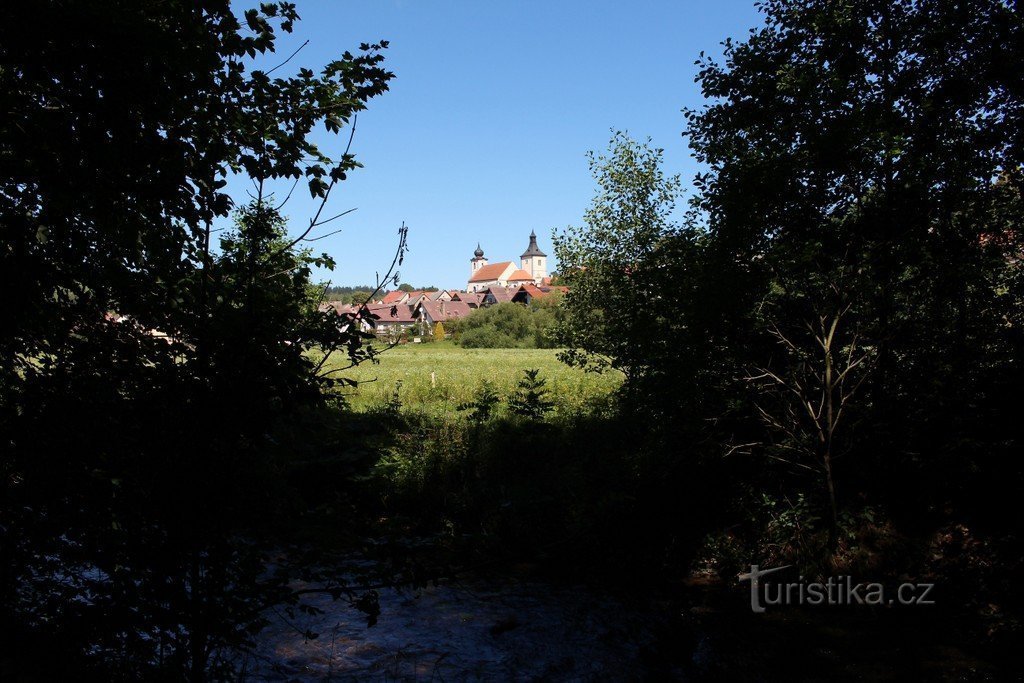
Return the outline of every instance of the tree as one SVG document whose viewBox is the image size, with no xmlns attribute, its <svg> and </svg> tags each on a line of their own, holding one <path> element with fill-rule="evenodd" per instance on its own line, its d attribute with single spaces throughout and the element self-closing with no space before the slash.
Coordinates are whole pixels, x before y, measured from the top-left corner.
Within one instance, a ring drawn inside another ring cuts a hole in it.
<svg viewBox="0 0 1024 683">
<path fill-rule="evenodd" d="M 563 305 L 563 295 L 559 290 L 555 290 L 542 297 L 535 297 L 530 301 L 529 308 L 532 314 L 534 341 L 534 348 L 557 348 L 557 342 L 554 336 L 556 325 L 564 318 L 566 309 Z"/>
<path fill-rule="evenodd" d="M 589 371 L 620 371 L 627 378 L 622 390 L 654 412 L 690 413 L 699 394 L 712 384 L 702 376 L 712 355 L 712 335 L 706 334 L 703 320 L 717 295 L 701 291 L 700 231 L 678 223 L 674 212 L 681 185 L 678 176 L 666 176 L 661 168 L 663 151 L 616 131 L 605 155 L 588 154 L 590 167 L 598 188 L 581 226 L 571 226 L 554 236 L 554 247 L 568 291 L 561 306 L 564 314 L 556 323 L 552 337 L 567 350 L 560 353 L 561 360 Z M 644 397 L 659 397 L 648 404 Z"/>
<path fill-rule="evenodd" d="M 326 300 L 334 300 L 349 301 L 354 298 L 354 294 L 365 292 L 368 297 L 377 288 L 372 285 L 346 286 L 336 286 L 332 285 L 323 290 L 323 298 Z M 365 301 L 365 298 L 359 302 Z"/>
<path fill-rule="evenodd" d="M 259 538 L 288 500 L 275 433 L 284 417 L 324 404 L 324 389 L 336 381 L 302 352 L 314 344 L 345 352 L 354 363 L 368 356 L 364 334 L 316 311 L 308 280 L 310 266 L 331 264 L 298 248 L 317 226 L 331 190 L 359 165 L 344 145 L 331 157 L 312 143 L 314 127 L 353 133 L 356 114 L 387 88 L 392 75 L 381 66 L 384 42 L 344 54 L 318 72 L 299 67 L 289 75 L 251 68 L 250 58 L 273 52 L 278 31 L 290 32 L 299 16 L 291 3 L 265 3 L 237 18 L 226 1 L 172 2 L 143 7 L 127 2 L 37 2 L 11 7 L 0 30 L 0 88 L 5 92 L 0 148 L 10 170 L 0 181 L 0 276 L 8 293 L 1 313 L 12 323 L 0 341 L 0 432 L 6 446 L 0 458 L 0 608 L 0 634 L 10 646 L 0 660 L 0 673 L 19 677 L 17 655 L 36 669 L 40 662 L 87 659 L 101 677 L 165 677 L 204 680 L 229 648 L 244 645 L 261 623 L 263 608 L 288 597 L 286 573 L 268 576 Z M 322 202 L 297 237 L 286 238 L 266 184 L 286 177 Z M 238 214 L 237 230 L 225 238 L 219 255 L 211 247 L 213 219 L 229 215 L 233 205 L 223 188 L 233 172 L 252 178 L 256 201 Z M 46 643 L 46 659 L 17 644 Z"/>
<path fill-rule="evenodd" d="M 438 321 L 434 325 L 432 333 L 434 341 L 442 341 L 445 337 L 445 330 L 442 322 Z"/>
<path fill-rule="evenodd" d="M 501 399 L 492 382 L 484 379 L 474 392 L 472 401 L 466 402 L 457 406 L 458 411 L 469 411 L 469 418 L 475 422 L 485 422 L 490 419 L 496 407 L 501 403 Z"/>
<path fill-rule="evenodd" d="M 492 306 L 475 310 L 464 318 L 455 321 L 455 326 L 451 325 L 448 331 L 458 335 L 460 345 L 467 348 L 516 348 L 531 347 L 535 344 L 534 319 L 530 309 L 520 304 L 511 302 L 503 302 Z"/>
<path fill-rule="evenodd" d="M 348 297 L 350 303 L 354 305 L 362 305 L 369 302 L 372 294 L 372 290 L 362 289 L 353 291 Z"/>
<path fill-rule="evenodd" d="M 570 226 L 554 237 L 554 248 L 569 289 L 566 301 L 570 314 L 557 329 L 558 339 L 569 348 L 561 357 L 568 363 L 596 371 L 614 368 L 628 376 L 642 373 L 647 364 L 637 346 L 634 333 L 653 322 L 643 305 L 654 296 L 646 277 L 655 267 L 656 251 L 677 229 L 671 218 L 680 189 L 679 177 L 666 178 L 661 169 L 662 151 L 631 139 L 624 132 L 614 132 L 607 155 L 588 154 L 590 170 L 597 184 L 595 198 L 584 216 L 584 227 Z"/>
<path fill-rule="evenodd" d="M 756 390 L 755 408 L 765 424 L 776 437 L 765 444 L 744 444 L 742 448 L 763 447 L 771 458 L 820 476 L 824 484 L 830 514 L 829 547 L 834 551 L 838 533 L 839 513 L 834 462 L 851 451 L 842 437 L 853 409 L 852 401 L 868 376 L 873 352 L 860 347 L 857 332 L 846 330 L 848 306 L 818 314 L 814 321 L 806 321 L 789 336 L 776 326 L 771 329 L 790 361 L 787 365 L 790 374 L 781 376 L 769 368 L 759 368 L 746 379 Z"/>
<path fill-rule="evenodd" d="M 1020 292 L 993 284 L 1015 279 L 1020 263 L 1007 255 L 1020 241 L 1005 210 L 1016 202 L 1022 180 L 1021 87 L 1013 75 L 1023 66 L 1024 24 L 1018 7 L 997 1 L 972 4 L 863 2 L 841 5 L 820 0 L 771 0 L 762 5 L 766 24 L 741 43 L 726 40 L 724 65 L 702 57 L 698 79 L 709 105 L 687 112 L 689 145 L 708 172 L 697 175 L 689 222 L 705 231 L 705 291 L 719 290 L 734 323 L 723 334 L 725 359 L 739 378 L 753 368 L 767 369 L 787 387 L 809 370 L 818 378 L 836 349 L 824 349 L 819 321 L 843 320 L 838 328 L 856 332 L 856 347 L 877 360 L 855 397 L 826 382 L 800 392 L 804 400 L 817 391 L 843 401 L 872 428 L 856 431 L 847 421 L 844 440 L 857 467 L 845 460 L 845 481 L 866 487 L 892 505 L 916 511 L 940 489 L 970 505 L 1009 498 L 979 494 L 984 486 L 1000 486 L 974 466 L 994 452 L 1007 453 L 1010 386 L 1019 383 L 1020 335 L 1007 325 Z M 728 425 L 731 444 L 758 442 L 763 454 L 778 448 L 778 413 L 766 425 L 756 396 L 741 409 L 708 418 Z M 803 438 L 797 430 L 785 445 L 798 448 Z M 809 325 L 813 333 L 796 337 L 788 331 Z M 786 336 L 786 354 L 778 354 L 779 331 Z M 787 418 L 782 427 L 796 429 L 800 415 Z M 1000 480 L 1016 480 L 1020 471 L 1011 467 Z M 841 357 L 855 346 L 848 336 Z"/>
<path fill-rule="evenodd" d="M 554 404 L 548 399 L 549 391 L 546 387 L 547 379 L 539 377 L 539 369 L 524 370 L 524 377 L 518 382 L 516 392 L 508 398 L 509 409 L 514 414 L 526 417 L 533 420 L 542 420 L 546 414 L 554 410 Z"/>
</svg>

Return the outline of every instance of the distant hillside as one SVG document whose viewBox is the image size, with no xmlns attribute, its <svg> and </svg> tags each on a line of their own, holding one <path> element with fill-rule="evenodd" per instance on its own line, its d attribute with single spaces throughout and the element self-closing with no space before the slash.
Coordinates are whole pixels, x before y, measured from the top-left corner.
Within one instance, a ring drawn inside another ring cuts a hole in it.
<svg viewBox="0 0 1024 683">
<path fill-rule="evenodd" d="M 346 299 L 350 297 L 356 292 L 373 292 L 376 288 L 372 285 L 363 285 L 359 286 L 334 286 L 328 287 L 324 298 L 327 300 L 335 300 Z"/>
<path fill-rule="evenodd" d="M 329 301 L 343 301 L 349 303 L 364 303 L 372 293 L 376 291 L 376 287 L 371 285 L 362 285 L 360 286 L 332 286 L 327 288 L 324 296 L 324 300 Z M 437 286 L 423 287 L 414 287 L 406 283 L 402 283 L 397 289 L 404 291 L 438 291 Z M 383 297 L 391 288 L 382 288 L 377 294 L 377 298 Z"/>
<path fill-rule="evenodd" d="M 372 285 L 357 285 L 350 287 L 328 287 L 324 298 L 329 301 L 349 300 L 353 294 L 359 293 L 360 294 L 365 293 L 368 295 L 372 292 L 376 291 L 377 288 Z M 414 287 L 406 283 L 403 283 L 397 287 L 404 292 L 437 292 L 437 287 Z M 390 288 L 382 288 L 379 295 L 381 296 L 390 291 Z"/>
</svg>

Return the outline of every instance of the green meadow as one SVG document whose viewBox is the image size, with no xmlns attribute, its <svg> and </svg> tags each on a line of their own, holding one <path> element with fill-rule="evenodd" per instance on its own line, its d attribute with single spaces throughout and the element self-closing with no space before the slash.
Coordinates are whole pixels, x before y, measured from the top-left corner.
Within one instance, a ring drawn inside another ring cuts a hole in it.
<svg viewBox="0 0 1024 683">
<path fill-rule="evenodd" d="M 570 414 L 602 405 L 621 382 L 621 375 L 587 373 L 561 363 L 557 358 L 557 349 L 465 349 L 448 342 L 418 344 L 406 344 L 387 350 L 379 356 L 379 364 L 366 363 L 339 374 L 361 382 L 357 388 L 345 388 L 341 390 L 354 409 L 361 411 L 381 406 L 392 400 L 396 391 L 404 409 L 433 413 L 444 413 L 471 399 L 474 391 L 485 379 L 491 381 L 502 397 L 514 391 L 525 370 L 535 368 L 540 369 L 540 376 L 546 379 L 558 414 Z M 330 358 L 325 368 L 342 367 L 348 363 L 344 355 Z"/>
</svg>

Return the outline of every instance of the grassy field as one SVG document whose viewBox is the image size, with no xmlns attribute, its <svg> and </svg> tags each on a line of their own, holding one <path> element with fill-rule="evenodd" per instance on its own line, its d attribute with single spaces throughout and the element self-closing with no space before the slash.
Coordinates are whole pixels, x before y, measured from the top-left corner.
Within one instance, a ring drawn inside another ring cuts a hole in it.
<svg viewBox="0 0 1024 683">
<path fill-rule="evenodd" d="M 558 413 L 569 413 L 603 401 L 620 383 L 620 377 L 613 375 L 597 375 L 566 366 L 556 359 L 557 350 L 546 349 L 465 349 L 446 342 L 425 344 L 406 344 L 387 351 L 381 355 L 379 364 L 373 365 L 368 363 L 345 372 L 344 376 L 363 382 L 358 388 L 343 390 L 355 410 L 364 410 L 382 405 L 390 399 L 401 381 L 399 396 L 404 408 L 436 413 L 448 412 L 471 398 L 474 391 L 484 379 L 490 380 L 503 397 L 512 392 L 526 369 L 539 368 L 541 377 L 546 378 Z M 330 360 L 327 367 L 344 365 L 346 358 L 341 356 Z M 432 386 L 431 373 L 435 376 Z"/>
</svg>

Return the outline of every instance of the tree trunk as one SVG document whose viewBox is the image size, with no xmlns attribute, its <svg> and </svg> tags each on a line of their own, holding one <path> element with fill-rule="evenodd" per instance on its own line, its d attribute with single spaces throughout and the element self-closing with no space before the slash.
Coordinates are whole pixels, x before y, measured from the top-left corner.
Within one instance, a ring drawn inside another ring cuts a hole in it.
<svg viewBox="0 0 1024 683">
<path fill-rule="evenodd" d="M 838 510 L 836 493 L 830 453 L 826 453 L 823 458 L 825 467 L 826 481 L 829 498 L 830 510 L 830 524 L 829 529 L 828 548 L 831 555 L 836 551 L 838 537 Z"/>
</svg>

